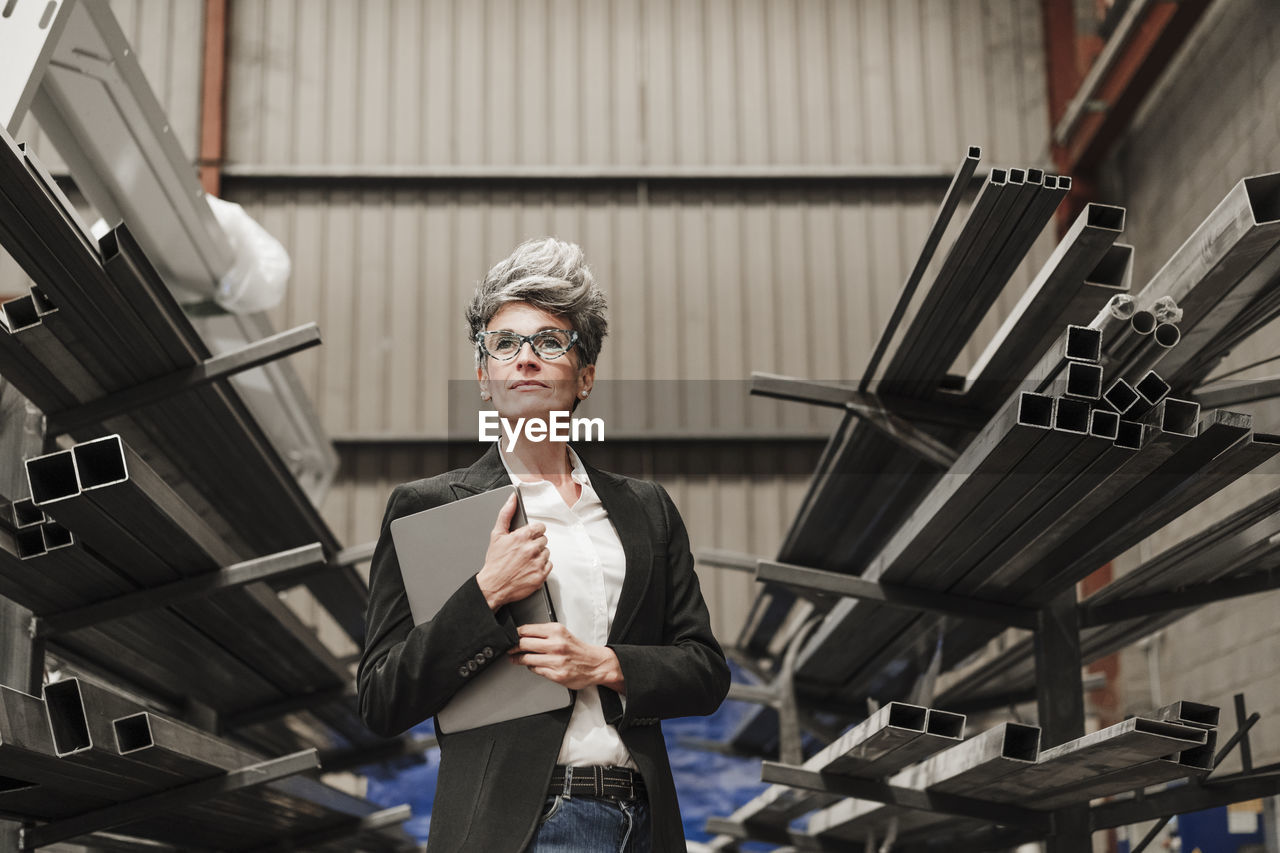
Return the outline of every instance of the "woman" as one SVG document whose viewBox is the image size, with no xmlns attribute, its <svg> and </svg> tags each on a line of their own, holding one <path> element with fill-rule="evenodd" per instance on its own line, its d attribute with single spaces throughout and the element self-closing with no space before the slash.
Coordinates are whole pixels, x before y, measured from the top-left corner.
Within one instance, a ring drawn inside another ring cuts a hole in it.
<svg viewBox="0 0 1280 853">
<path fill-rule="evenodd" d="M 433 851 L 684 851 L 679 810 L 659 719 L 713 713 L 729 690 L 728 666 L 710 628 L 683 521 L 665 490 L 656 484 L 603 472 L 585 463 L 566 442 L 530 441 L 522 435 L 510 452 L 501 441 L 468 468 L 397 486 L 391 496 L 372 563 L 366 643 L 358 674 L 360 712 L 372 731 L 390 737 L 437 713 L 480 667 L 520 665 L 575 692 L 571 707 L 454 733 L 440 733 L 441 758 L 428 850 Z M 602 340 L 606 333 L 605 301 L 575 244 L 548 238 L 526 242 L 489 271 L 466 312 L 476 353 L 480 396 L 510 422 L 572 409 L 590 394 Z M 514 497 L 499 512 L 481 570 L 457 590 L 432 620 L 414 627 L 388 527 L 392 519 L 511 483 L 518 483 L 529 524 L 510 531 Z M 515 627 L 502 605 L 527 597 L 546 581 L 558 622 Z"/>
</svg>

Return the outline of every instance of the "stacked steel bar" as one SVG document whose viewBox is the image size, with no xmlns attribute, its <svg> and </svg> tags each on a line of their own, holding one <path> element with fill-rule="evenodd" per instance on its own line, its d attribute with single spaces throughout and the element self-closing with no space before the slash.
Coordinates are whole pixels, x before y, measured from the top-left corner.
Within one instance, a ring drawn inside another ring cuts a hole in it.
<svg viewBox="0 0 1280 853">
<path fill-rule="evenodd" d="M 0 128 L 0 240 L 36 283 L 40 292 L 31 299 L 36 315 L 21 333 L 11 327 L 0 331 L 0 371 L 49 415 L 69 411 L 79 404 L 200 363 L 210 352 L 123 225 L 110 233 L 95 247 L 67 201 L 38 163 Z M 338 543 L 230 384 L 218 382 L 148 406 L 109 424 L 72 431 L 82 440 L 115 430 L 129 437 L 143 455 L 243 558 L 319 540 L 331 555 L 339 550 Z M 353 639 L 360 639 L 366 590 L 354 571 L 346 567 L 320 575 L 308 585 Z"/>
<path fill-rule="evenodd" d="M 1177 542 L 1094 594 L 1082 604 L 1086 608 L 1123 608 L 1125 602 L 1220 581 L 1264 575 L 1280 562 L 1280 489 L 1276 489 L 1201 532 Z M 1030 640 L 1014 643 L 975 669 L 958 676 L 939 694 L 939 705 L 949 707 L 979 703 L 986 697 L 1004 696 L 1029 690 L 1035 682 L 1033 650 Z M 1191 606 L 1084 627 L 1081 634 L 1082 653 L 1086 662 L 1097 660 L 1181 619 L 1192 610 Z"/>
<path fill-rule="evenodd" d="M 892 395 L 927 380 L 923 396 L 932 397 L 945 372 L 984 315 L 1066 191 L 1066 182 L 1054 179 L 1046 190 L 1042 175 L 1033 169 L 1029 183 L 1026 170 L 993 169 L 966 215 L 959 234 L 923 298 L 914 318 L 901 332 L 901 341 L 886 369 L 880 391 Z M 866 424 L 847 418 L 834 435 L 823 458 L 821 475 L 810 490 L 777 558 L 781 561 L 845 571 L 875 550 L 937 476 L 936 471 Z M 781 622 L 792 600 L 783 591 L 769 590 L 772 601 L 765 601 L 744 635 L 743 647 L 758 650 Z M 965 434 L 946 429 L 938 433 L 949 442 L 964 441 Z M 944 346 L 950 355 L 923 352 L 934 346 Z M 835 542 L 826 541 L 834 529 L 844 533 Z"/>
<path fill-rule="evenodd" d="M 27 461 L 33 503 L 75 534 L 89 550 L 74 541 L 21 562 L 28 572 L 40 573 L 42 598 L 25 601 L 40 614 L 63 612 L 78 606 L 216 570 L 237 562 L 237 555 L 117 436 L 108 436 Z M 342 689 L 349 681 L 349 673 L 271 589 L 258 582 L 161 609 L 129 614 L 61 637 L 58 642 L 85 660 L 175 701 L 190 695 L 226 715 L 317 691 Z M 373 737 L 352 719 L 320 741 L 326 745 L 373 742 Z M 190 660 L 201 660 L 201 667 L 192 669 Z"/>
<path fill-rule="evenodd" d="M 7 780 L 0 792 L 0 814 L 26 820 L 56 821 L 95 812 L 258 763 L 261 757 L 170 719 L 142 709 L 120 695 L 73 678 L 46 686 L 46 700 L 0 686 L 0 763 Z M 120 835 L 187 846 L 197 839 L 201 847 L 243 849 L 356 821 L 377 812 L 377 806 L 306 777 L 291 777 L 264 786 L 234 792 L 168 811 L 163 818 L 130 821 L 122 817 L 111 828 Z M 390 830 L 372 841 L 371 849 L 400 849 L 407 846 L 405 836 Z"/>
<path fill-rule="evenodd" d="M 1280 172 L 1246 178 L 1236 185 L 1136 297 L 1140 308 L 1150 308 L 1163 299 L 1173 299 L 1182 313 L 1180 325 L 1182 337 L 1177 348 L 1162 354 L 1159 363 L 1161 374 L 1177 392 L 1192 390 L 1241 341 L 1280 315 Z"/>
<path fill-rule="evenodd" d="M 890 702 L 804 762 L 804 769 L 863 778 L 881 777 L 952 745 L 963 736 L 964 716 L 900 702 Z M 838 796 L 774 785 L 733 813 L 730 820 L 758 825 L 786 826 L 792 819 L 838 800 Z"/>
<path fill-rule="evenodd" d="M 1276 453 L 1277 445 L 1270 436 L 1252 436 L 1248 415 L 1220 411 L 1206 418 L 1203 430 L 1197 430 L 1198 405 L 1178 400 L 1163 400 L 1143 415 L 1154 436 L 1129 458 L 1105 451 L 1105 445 L 1087 433 L 1099 423 L 1088 402 L 1073 397 L 1098 397 L 1102 382 L 1096 363 L 1102 352 L 1097 329 L 1071 327 L 1026 376 L 1026 387 L 1065 394 L 1053 404 L 1052 436 L 1006 450 L 997 444 L 994 464 L 985 458 L 1008 429 L 1009 413 L 1028 396 L 1013 398 L 880 552 L 863 573 L 867 578 L 1010 603 L 1036 606 Z M 912 615 L 874 602 L 844 599 L 835 606 L 799 656 L 797 675 L 810 685 L 827 685 L 831 697 L 857 702 L 937 618 Z M 993 627 L 968 622 L 951 630 L 944 645 L 947 661 L 959 660 L 995 633 Z M 887 698 L 904 685 L 879 683 L 879 695 Z M 1074 379 L 1078 368 L 1094 371 L 1080 380 Z M 856 650 L 854 654 L 833 654 L 835 648 Z M 897 666 L 906 678 L 912 670 Z"/>
</svg>

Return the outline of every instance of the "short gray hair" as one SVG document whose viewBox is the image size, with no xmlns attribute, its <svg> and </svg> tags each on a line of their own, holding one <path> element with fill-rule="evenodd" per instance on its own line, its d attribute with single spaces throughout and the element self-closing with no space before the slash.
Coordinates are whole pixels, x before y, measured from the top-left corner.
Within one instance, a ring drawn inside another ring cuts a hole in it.
<svg viewBox="0 0 1280 853">
<path fill-rule="evenodd" d="M 583 250 L 579 245 L 552 237 L 545 237 L 524 241 L 506 258 L 492 267 L 477 288 L 465 312 L 472 343 L 503 305 L 523 301 L 549 313 L 564 317 L 578 334 L 579 367 L 595 363 L 607 332 L 606 299 L 585 262 Z M 484 355 L 477 345 L 476 350 L 477 367 L 484 367 Z"/>
</svg>

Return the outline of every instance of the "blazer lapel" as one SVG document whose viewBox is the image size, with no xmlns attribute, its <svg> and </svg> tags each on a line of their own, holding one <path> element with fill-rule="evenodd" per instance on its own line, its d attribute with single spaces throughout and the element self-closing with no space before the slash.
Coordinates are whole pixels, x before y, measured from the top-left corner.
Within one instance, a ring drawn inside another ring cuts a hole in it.
<svg viewBox="0 0 1280 853">
<path fill-rule="evenodd" d="M 625 556 L 625 576 L 608 642 L 617 642 L 625 636 L 638 612 L 652 574 L 652 531 L 646 520 L 647 516 L 638 499 L 619 477 L 592 467 L 584 458 L 583 463 L 592 484 L 618 534 Z"/>
<path fill-rule="evenodd" d="M 465 471 L 461 479 L 450 484 L 456 498 L 463 498 L 510 484 L 510 478 L 499 456 L 497 444 L 493 442 L 485 453 Z"/>
<path fill-rule="evenodd" d="M 625 635 L 637 614 L 651 577 L 653 532 L 647 521 L 647 515 L 639 500 L 619 477 L 596 468 L 582 459 L 590 481 L 618 535 L 625 555 L 625 573 L 623 585 L 608 641 L 616 642 Z M 507 485 L 511 482 L 495 442 L 480 458 L 467 469 L 460 480 L 450 484 L 458 499 Z"/>
</svg>

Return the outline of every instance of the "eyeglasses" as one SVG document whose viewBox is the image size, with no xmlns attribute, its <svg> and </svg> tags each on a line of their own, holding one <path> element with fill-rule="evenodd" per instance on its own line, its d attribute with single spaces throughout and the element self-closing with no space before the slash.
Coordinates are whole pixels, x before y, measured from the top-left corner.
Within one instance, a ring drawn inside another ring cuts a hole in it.
<svg viewBox="0 0 1280 853">
<path fill-rule="evenodd" d="M 578 341 L 578 332 L 566 329 L 546 329 L 527 336 L 504 330 L 479 332 L 474 338 L 477 344 L 485 354 L 499 361 L 508 361 L 513 360 L 527 341 L 535 352 L 541 359 L 554 360 L 566 354 Z"/>
</svg>

